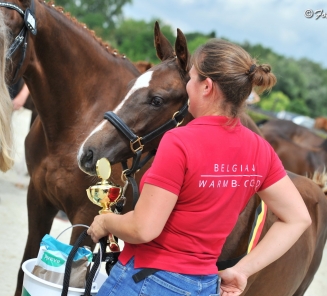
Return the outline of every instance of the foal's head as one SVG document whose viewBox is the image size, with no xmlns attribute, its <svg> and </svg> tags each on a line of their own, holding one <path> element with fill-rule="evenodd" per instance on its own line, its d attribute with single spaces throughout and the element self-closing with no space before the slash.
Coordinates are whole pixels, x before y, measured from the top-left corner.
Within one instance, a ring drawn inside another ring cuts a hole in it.
<svg viewBox="0 0 327 296">
<path fill-rule="evenodd" d="M 186 39 L 183 33 L 178 29 L 174 49 L 165 36 L 161 33 L 160 28 L 157 22 L 154 29 L 154 42 L 157 54 L 162 62 L 148 70 L 131 83 L 129 90 L 121 103 L 113 111 L 137 136 L 142 137 L 163 124 L 169 119 L 187 102 L 188 96 L 186 90 L 186 84 L 188 80 L 189 62 L 189 56 Z M 108 121 L 104 120 L 96 127 L 86 139 L 82 145 L 78 153 L 78 162 L 81 169 L 88 174 L 95 174 L 95 166 L 98 159 L 105 157 L 113 164 L 127 159 L 133 156 L 128 139 Z M 149 151 L 154 148 L 159 144 L 160 136 L 144 146 L 143 152 Z"/>
</svg>

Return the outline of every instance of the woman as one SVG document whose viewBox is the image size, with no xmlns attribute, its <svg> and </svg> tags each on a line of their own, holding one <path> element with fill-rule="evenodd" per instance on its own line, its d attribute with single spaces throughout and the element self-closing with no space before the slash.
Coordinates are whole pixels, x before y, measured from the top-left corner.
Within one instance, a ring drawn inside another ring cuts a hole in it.
<svg viewBox="0 0 327 296">
<path fill-rule="evenodd" d="M 109 277 L 99 291 L 98 296 L 107 295 L 217 295 L 240 295 L 245 288 L 248 277 L 277 259 L 289 249 L 311 223 L 309 214 L 299 193 L 287 175 L 280 161 L 270 145 L 262 138 L 243 126 L 239 119 L 244 103 L 255 86 L 259 92 L 270 89 L 277 81 L 268 65 L 258 65 L 242 48 L 223 40 L 213 39 L 198 49 L 192 59 L 193 65 L 190 71 L 190 79 L 187 85 L 187 90 L 189 97 L 189 112 L 196 118 L 185 126 L 167 132 L 162 139 L 152 166 L 143 177 L 141 184 L 141 194 L 135 210 L 122 215 L 97 215 L 88 231 L 95 243 L 110 232 L 126 242 L 118 262 L 112 270 Z M 258 193 L 279 219 L 271 228 L 259 244 L 235 266 L 217 274 L 216 263 L 226 239 L 236 223 L 238 216 L 254 193 Z M 287 198 L 283 198 L 285 192 L 289 192 Z M 221 278 L 221 286 L 217 285 Z"/>
<path fill-rule="evenodd" d="M 7 28 L 4 22 L 4 18 L 0 10 L 0 75 L 1 79 L 0 84 L 0 170 L 4 172 L 11 168 L 13 164 L 12 149 L 13 140 L 12 133 L 11 118 L 13 110 L 12 104 L 7 87 L 5 80 L 6 61 L 7 41 Z"/>
</svg>

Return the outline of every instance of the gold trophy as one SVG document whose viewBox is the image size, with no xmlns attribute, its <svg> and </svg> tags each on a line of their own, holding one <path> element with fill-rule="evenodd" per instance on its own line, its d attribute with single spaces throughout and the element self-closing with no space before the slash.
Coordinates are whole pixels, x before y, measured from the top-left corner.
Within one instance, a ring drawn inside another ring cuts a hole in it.
<svg viewBox="0 0 327 296">
<path fill-rule="evenodd" d="M 125 186 L 124 188 L 109 181 L 108 180 L 111 174 L 111 167 L 110 163 L 105 157 L 97 161 L 96 168 L 97 175 L 101 180 L 101 181 L 90 187 L 86 189 L 88 198 L 95 204 L 103 208 L 98 212 L 101 214 L 113 213 L 111 207 L 116 204 L 119 200 L 124 199 L 124 195 L 123 197 Z M 109 247 L 112 252 L 119 252 L 120 250 L 119 246 L 112 234 L 108 234 L 108 241 Z"/>
</svg>

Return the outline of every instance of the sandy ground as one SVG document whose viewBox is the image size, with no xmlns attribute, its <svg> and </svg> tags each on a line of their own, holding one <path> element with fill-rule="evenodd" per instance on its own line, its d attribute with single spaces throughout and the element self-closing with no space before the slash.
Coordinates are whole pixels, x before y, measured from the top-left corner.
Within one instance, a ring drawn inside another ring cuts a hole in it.
<svg viewBox="0 0 327 296">
<path fill-rule="evenodd" d="M 17 273 L 22 258 L 27 236 L 27 214 L 26 203 L 27 187 L 29 180 L 27 173 L 24 156 L 24 139 L 29 130 L 30 114 L 30 110 L 22 109 L 15 112 L 13 116 L 13 124 L 16 150 L 14 167 L 9 171 L 5 173 L 0 172 L 0 274 L 0 296 L 12 296 L 15 289 Z M 325 247 L 325 253 L 319 269 L 312 284 L 304 296 L 327 296 L 327 247 Z M 70 227 L 70 223 L 55 218 L 50 234 L 56 237 L 64 230 Z M 59 237 L 61 241 L 68 243 L 71 231 L 70 228 Z"/>
</svg>

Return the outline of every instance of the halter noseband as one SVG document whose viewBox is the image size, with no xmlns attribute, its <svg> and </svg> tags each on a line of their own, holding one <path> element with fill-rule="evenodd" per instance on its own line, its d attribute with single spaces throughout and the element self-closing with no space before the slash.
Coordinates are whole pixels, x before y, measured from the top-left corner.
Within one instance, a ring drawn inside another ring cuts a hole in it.
<svg viewBox="0 0 327 296">
<path fill-rule="evenodd" d="M 140 161 L 144 145 L 160 135 L 171 129 L 180 125 L 183 121 L 186 114 L 188 110 L 188 103 L 185 103 L 179 111 L 175 112 L 172 118 L 162 125 L 148 134 L 144 136 L 140 137 L 134 134 L 133 132 L 114 112 L 110 111 L 105 113 L 104 118 L 108 120 L 115 128 L 121 132 L 127 137 L 130 142 L 130 147 L 133 153 L 134 153 L 132 166 L 129 170 L 127 167 L 127 161 L 122 161 L 123 171 L 123 176 L 132 184 L 133 190 L 133 203 L 135 207 L 137 200 L 139 195 L 137 186 L 133 176 L 147 161 L 155 155 L 156 150 L 150 151 L 146 157 L 141 161 Z"/>
<path fill-rule="evenodd" d="M 0 2 L 0 7 L 3 7 L 17 11 L 24 19 L 24 25 L 20 32 L 15 39 L 9 48 L 7 52 L 6 59 L 9 60 L 23 42 L 23 52 L 21 60 L 18 66 L 13 80 L 15 80 L 18 72 L 22 65 L 26 55 L 27 43 L 27 28 L 35 36 L 37 32 L 36 25 L 37 24 L 35 16 L 35 5 L 34 0 L 31 0 L 31 6 L 24 11 L 16 5 L 11 3 Z"/>
</svg>

